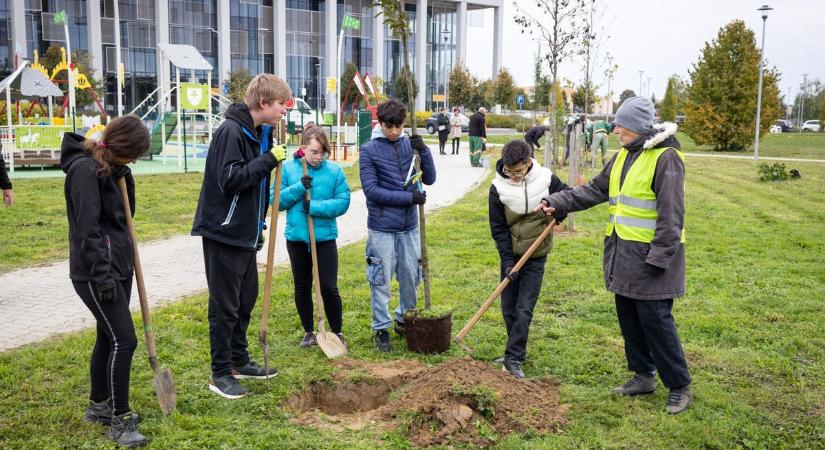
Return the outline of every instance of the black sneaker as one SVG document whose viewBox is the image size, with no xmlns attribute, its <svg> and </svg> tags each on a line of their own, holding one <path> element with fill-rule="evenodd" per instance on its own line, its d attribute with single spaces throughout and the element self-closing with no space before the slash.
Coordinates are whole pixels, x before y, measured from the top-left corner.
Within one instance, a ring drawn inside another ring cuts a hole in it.
<svg viewBox="0 0 825 450">
<path fill-rule="evenodd" d="M 518 378 L 525 378 L 523 370 L 523 362 L 515 360 L 504 359 L 504 365 L 503 370 L 508 372 L 514 376 Z"/>
<path fill-rule="evenodd" d="M 677 414 L 686 410 L 692 403 L 692 395 L 688 386 L 680 389 L 671 389 L 668 400 L 666 405 L 666 409 L 669 414 Z"/>
<path fill-rule="evenodd" d="M 85 421 L 91 423 L 97 423 L 107 425 L 111 425 L 111 422 L 113 411 L 110 398 L 104 401 L 97 403 L 90 400 L 84 416 Z"/>
<path fill-rule="evenodd" d="M 269 367 L 269 372 L 267 373 L 264 367 L 259 366 L 254 361 L 250 360 L 247 364 L 242 367 L 232 369 L 232 376 L 236 379 L 245 379 L 249 378 L 256 379 L 267 379 L 275 377 L 278 375 L 277 369 L 273 367 Z"/>
<path fill-rule="evenodd" d="M 621 386 L 617 387 L 612 390 L 613 394 L 630 396 L 637 395 L 643 395 L 652 394 L 656 389 L 656 381 L 653 374 L 643 374 L 637 373 L 630 379 Z"/>
<path fill-rule="evenodd" d="M 137 429 L 138 415 L 128 412 L 121 415 L 111 417 L 111 428 L 109 434 L 110 438 L 118 444 L 131 448 L 141 446 L 147 444 L 149 439 L 140 433 Z"/>
<path fill-rule="evenodd" d="M 317 340 L 315 334 L 312 332 L 307 332 L 309 333 L 305 333 L 305 335 L 299 344 L 301 348 L 308 348 L 317 345 Z"/>
<path fill-rule="evenodd" d="M 387 330 L 383 329 L 384 330 L 376 330 L 374 334 L 374 340 L 376 349 L 380 352 L 390 352 L 392 349 L 390 338 L 390 336 Z"/>
<path fill-rule="evenodd" d="M 405 328 L 405 324 L 396 319 L 395 322 L 394 329 L 395 333 L 402 337 L 406 336 Z"/>
<path fill-rule="evenodd" d="M 345 349 L 349 350 L 348 349 L 348 345 L 342 333 L 335 333 L 339 338 L 344 345 Z"/>
<path fill-rule="evenodd" d="M 245 396 L 250 392 L 247 389 L 240 385 L 233 375 L 226 375 L 224 376 L 210 379 L 209 389 L 213 392 L 222 397 L 228 399 L 239 399 Z"/>
</svg>

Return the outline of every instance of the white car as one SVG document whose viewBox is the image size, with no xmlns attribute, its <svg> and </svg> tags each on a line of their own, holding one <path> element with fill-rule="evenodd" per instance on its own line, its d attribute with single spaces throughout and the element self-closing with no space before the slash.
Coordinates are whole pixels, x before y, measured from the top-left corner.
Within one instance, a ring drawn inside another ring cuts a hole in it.
<svg viewBox="0 0 825 450">
<path fill-rule="evenodd" d="M 296 130 L 301 130 L 304 125 L 310 122 L 317 123 L 319 119 L 323 121 L 323 114 L 317 114 L 302 98 L 295 98 L 295 106 L 290 110 L 288 110 L 286 118 L 288 122 L 292 122 L 296 128 Z"/>
<path fill-rule="evenodd" d="M 820 131 L 820 121 L 818 120 L 809 120 L 804 122 L 801 128 L 801 131 L 818 132 Z"/>
</svg>

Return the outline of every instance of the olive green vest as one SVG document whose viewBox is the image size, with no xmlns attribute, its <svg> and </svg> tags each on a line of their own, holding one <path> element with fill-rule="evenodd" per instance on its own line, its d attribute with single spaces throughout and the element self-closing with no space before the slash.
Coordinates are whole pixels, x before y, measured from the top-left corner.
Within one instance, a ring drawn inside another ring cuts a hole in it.
<svg viewBox="0 0 825 450">
<path fill-rule="evenodd" d="M 505 217 L 510 230 L 513 254 L 518 255 L 523 255 L 543 231 L 550 222 L 552 218 L 541 212 L 522 214 L 515 213 L 505 206 Z M 553 235 L 552 232 L 536 250 L 531 257 L 532 258 L 548 255 L 552 249 L 553 243 Z"/>
</svg>

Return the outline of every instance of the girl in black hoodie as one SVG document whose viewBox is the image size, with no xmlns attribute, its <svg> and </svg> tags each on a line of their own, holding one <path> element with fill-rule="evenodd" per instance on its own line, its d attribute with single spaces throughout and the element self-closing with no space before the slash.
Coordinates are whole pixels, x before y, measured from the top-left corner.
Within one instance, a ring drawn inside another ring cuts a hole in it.
<svg viewBox="0 0 825 450">
<path fill-rule="evenodd" d="M 64 134 L 61 149 L 61 166 L 66 175 L 64 190 L 69 228 L 70 254 L 70 275 L 74 288 L 97 321 L 97 338 L 91 357 L 90 371 L 91 383 L 90 401 L 84 418 L 89 422 L 111 425 L 109 436 L 119 444 L 131 447 L 144 444 L 148 439 L 137 431 L 138 416 L 130 411 L 128 397 L 131 362 L 137 343 L 129 306 L 133 274 L 133 248 L 127 225 L 124 206 L 118 180 L 125 177 L 132 215 L 135 209 L 134 180 L 127 165 L 145 153 L 149 146 L 149 134 L 143 122 L 135 116 L 124 116 L 112 120 L 105 128 L 99 142 L 73 133 Z"/>
</svg>

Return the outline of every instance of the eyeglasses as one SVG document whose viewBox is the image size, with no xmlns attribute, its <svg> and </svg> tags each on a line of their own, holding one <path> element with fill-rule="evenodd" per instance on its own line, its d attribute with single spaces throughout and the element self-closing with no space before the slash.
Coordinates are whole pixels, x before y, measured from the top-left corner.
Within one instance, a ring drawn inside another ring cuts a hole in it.
<svg viewBox="0 0 825 450">
<path fill-rule="evenodd" d="M 510 170 L 505 167 L 503 169 L 504 174 L 508 176 L 509 177 L 520 177 L 525 176 L 529 169 L 529 167 L 524 167 L 523 169 L 517 170 Z"/>
</svg>

